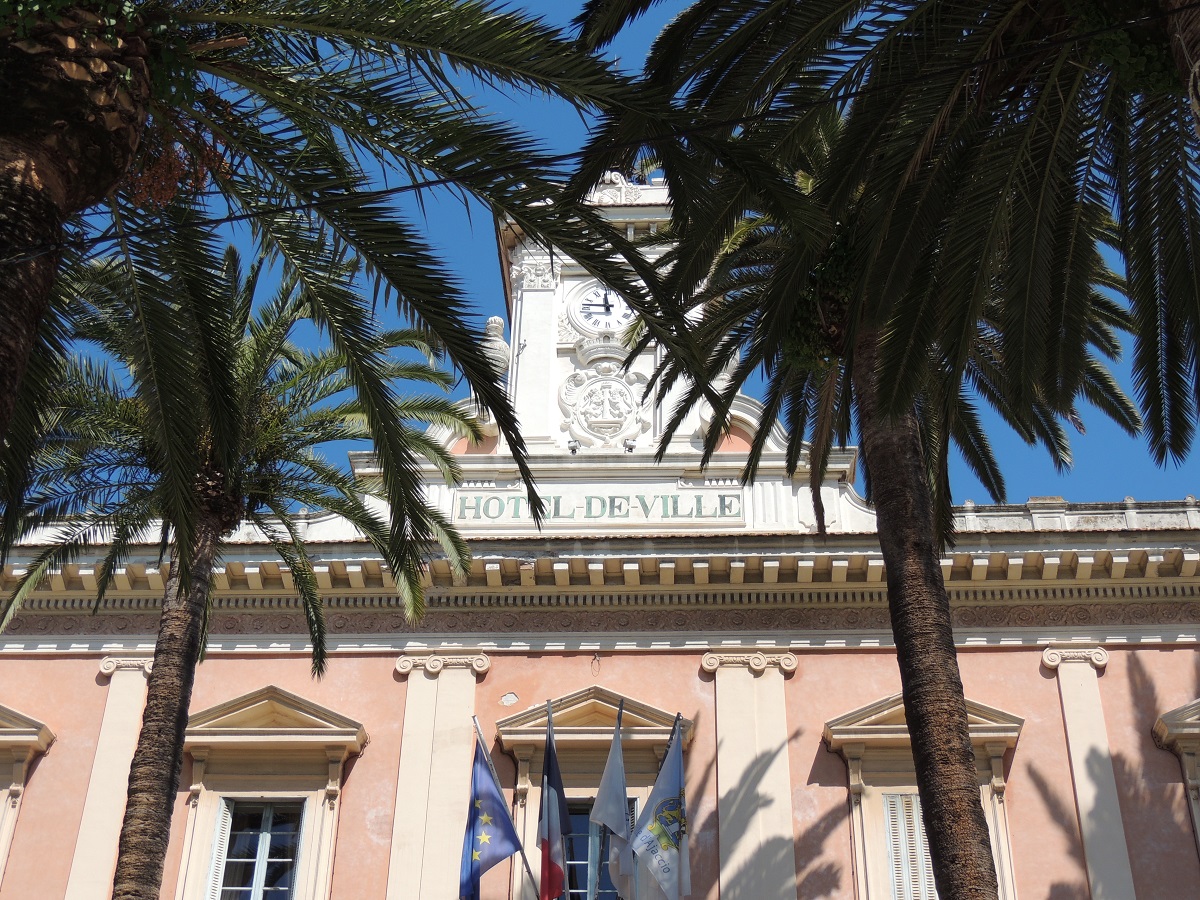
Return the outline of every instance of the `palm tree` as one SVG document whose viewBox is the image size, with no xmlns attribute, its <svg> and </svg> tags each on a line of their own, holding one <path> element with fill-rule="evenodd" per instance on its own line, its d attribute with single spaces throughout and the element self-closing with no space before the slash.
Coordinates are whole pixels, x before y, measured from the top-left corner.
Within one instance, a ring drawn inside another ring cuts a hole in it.
<svg viewBox="0 0 1200 900">
<path fill-rule="evenodd" d="M 196 664 L 202 651 L 214 571 L 226 540 L 240 527 L 254 528 L 289 568 L 313 639 L 313 675 L 322 675 L 326 665 L 322 606 L 311 561 L 302 539 L 300 506 L 337 513 L 354 526 L 388 563 L 406 612 L 413 617 L 423 611 L 420 572 L 426 554 L 439 545 L 459 572 L 465 567 L 467 548 L 440 512 L 424 503 L 418 470 L 422 460 L 434 464 L 449 480 L 457 476 L 454 459 L 414 426 L 433 422 L 477 434 L 476 424 L 443 396 L 391 396 L 388 409 L 404 441 L 409 488 L 402 508 L 392 510 L 392 523 L 367 499 L 375 493 L 324 459 L 318 449 L 329 442 L 373 438 L 361 405 L 351 396 L 347 357 L 336 348 L 310 352 L 291 343 L 290 332 L 311 313 L 312 295 L 298 277 L 285 278 L 272 298 L 255 309 L 256 291 L 268 268 L 261 257 L 246 272 L 235 249 L 208 257 L 208 280 L 223 303 L 206 324 L 219 329 L 210 342 L 222 355 L 214 364 L 229 365 L 231 396 L 202 362 L 192 370 L 193 416 L 202 423 L 192 476 L 185 485 L 171 485 L 162 465 L 161 416 L 154 370 L 142 366 L 142 346 L 151 331 L 129 327 L 132 303 L 112 294 L 124 285 L 120 260 L 104 260 L 72 274 L 71 283 L 81 291 L 74 315 L 78 336 L 113 358 L 116 368 L 82 355 L 65 364 L 51 394 L 52 407 L 29 472 L 25 504 L 6 506 L 4 515 L 18 523 L 5 531 L 41 546 L 9 603 L 6 621 L 48 572 L 102 544 L 105 555 L 98 579 L 99 601 L 108 589 L 114 572 L 136 545 L 156 541 L 171 557 L 142 728 L 132 765 L 113 896 L 125 900 L 158 898 Z M 411 330 L 375 333 L 370 340 L 371 353 L 390 384 L 405 382 L 448 389 L 451 377 L 422 359 L 403 359 L 393 351 L 430 352 L 422 336 Z M 162 498 L 172 491 L 191 491 L 199 512 L 192 538 L 190 577 L 181 575 L 178 539 Z M 216 404 L 231 406 L 232 432 L 223 434 L 211 425 Z M 329 280 L 352 280 L 356 267 L 329 256 Z M 145 273 L 144 285 L 158 273 L 157 287 L 178 290 L 180 272 Z M 199 339 L 182 316 L 182 340 Z M 184 307 L 185 301 L 159 297 L 166 306 Z"/>
<path fill-rule="evenodd" d="M 893 240 L 896 214 L 876 175 L 891 160 L 861 151 L 857 105 L 837 128 L 826 85 L 847 70 L 812 62 L 825 48 L 811 33 L 867 24 L 792 3 L 715 3 L 699 0 L 670 24 L 652 47 L 644 83 L 674 107 L 656 119 L 615 113 L 594 139 L 595 152 L 576 179 L 576 190 L 592 181 L 601 167 L 634 162 L 640 146 L 653 148 L 676 199 L 672 250 L 665 258 L 658 308 L 647 310 L 648 338 L 662 342 L 669 353 L 664 379 L 689 383 L 681 407 L 707 399 L 721 416 L 736 390 L 761 366 L 768 375 L 766 422 L 780 415 L 793 438 L 788 460 L 796 465 L 805 433 L 813 434 L 811 466 L 819 479 L 829 440 L 846 440 L 856 419 L 887 575 L 889 604 L 916 771 L 939 893 L 944 898 L 995 897 L 997 890 L 955 653 L 949 603 L 940 571 L 940 546 L 950 523 L 946 460 L 950 441 L 957 442 L 994 497 L 1004 489 L 968 400 L 972 391 L 981 395 L 1026 437 L 1047 443 L 1061 463 L 1064 446 L 1054 416 L 1072 417 L 1081 393 L 1132 428 L 1138 419 L 1088 349 L 1117 350 L 1108 329 L 1124 316 L 1096 293 L 1096 284 L 1112 283 L 1096 247 L 1107 233 L 1107 207 L 1092 193 L 1042 211 L 1049 221 L 1037 236 L 1051 265 L 1029 271 L 1025 233 L 993 244 L 987 265 L 973 265 L 949 212 L 972 216 L 970 177 L 943 184 L 938 171 L 922 184 L 944 204 L 941 215 L 904 222 L 923 237 L 894 265 L 907 267 L 907 281 L 888 281 L 873 267 L 880 244 Z M 653 1 L 595 0 L 582 17 L 584 41 L 601 42 Z M 1036 304 L 1054 351 L 1035 358 L 1020 355 L 1021 339 L 1028 340 L 1027 311 Z M 1007 198 L 1015 219 L 1029 216 L 1038 199 L 1019 194 Z M 686 318 L 695 296 L 711 302 L 698 327 Z"/>
<path fill-rule="evenodd" d="M 22 375 L 48 303 L 70 224 L 89 247 L 103 239 L 135 266 L 174 223 L 162 221 L 161 209 L 179 196 L 206 202 L 205 214 L 186 226 L 194 232 L 231 215 L 246 220 L 290 273 L 304 280 L 314 240 L 326 236 L 358 255 L 379 299 L 394 301 L 412 324 L 436 337 L 482 407 L 492 412 L 530 485 L 521 435 L 494 367 L 487 361 L 462 292 L 418 231 L 388 203 L 392 191 L 443 185 L 516 222 L 527 234 L 556 246 L 620 283 L 626 276 L 613 264 L 602 219 L 584 208 L 544 203 L 556 193 L 552 163 L 520 129 L 486 116 L 466 98 L 467 83 L 561 98 L 578 106 L 623 102 L 624 82 L 608 67 L 539 21 L 481 0 L 320 0 L 281 4 L 267 0 L 114 3 L 107 0 L 16 0 L 0 12 L 0 90 L 12 101 L 0 122 L 0 441 L 5 439 Z M 373 308 L 359 293 L 314 291 L 310 314 L 352 362 L 347 371 L 375 433 L 389 501 L 399 500 L 399 437 L 382 417 L 384 385 L 381 373 L 358 364 Z M 187 410 L 186 383 L 163 379 L 163 404 Z M 165 448 L 169 465 L 186 457 L 186 434 L 176 431 Z M 180 535 L 189 535 L 195 510 L 173 509 Z"/>
</svg>

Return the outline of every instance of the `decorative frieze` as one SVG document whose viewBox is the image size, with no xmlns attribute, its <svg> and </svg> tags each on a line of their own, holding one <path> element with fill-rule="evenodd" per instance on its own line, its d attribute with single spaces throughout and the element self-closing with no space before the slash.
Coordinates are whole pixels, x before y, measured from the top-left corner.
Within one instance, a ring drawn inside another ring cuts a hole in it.
<svg viewBox="0 0 1200 900">
<path fill-rule="evenodd" d="M 675 631 L 689 634 L 729 631 L 812 632 L 859 631 L 886 633 L 890 627 L 884 594 L 865 591 L 820 593 L 821 604 L 810 604 L 807 595 L 793 591 L 693 592 L 652 597 L 627 591 L 609 593 L 546 595 L 512 593 L 431 597 L 427 614 L 418 622 L 409 621 L 395 598 L 334 598 L 326 615 L 331 635 L 486 633 L 609 633 Z M 1181 599 L 1172 601 L 955 605 L 951 613 L 959 631 L 1039 627 L 1085 629 L 1155 626 L 1187 628 L 1200 625 L 1200 601 Z M 13 639 L 25 636 L 138 636 L 155 634 L 158 615 L 37 613 L 27 610 L 16 616 L 5 634 Z M 295 601 L 257 610 L 254 603 L 239 603 L 240 611 L 223 611 L 219 600 L 210 624 L 210 635 L 306 635 L 304 615 Z"/>
</svg>

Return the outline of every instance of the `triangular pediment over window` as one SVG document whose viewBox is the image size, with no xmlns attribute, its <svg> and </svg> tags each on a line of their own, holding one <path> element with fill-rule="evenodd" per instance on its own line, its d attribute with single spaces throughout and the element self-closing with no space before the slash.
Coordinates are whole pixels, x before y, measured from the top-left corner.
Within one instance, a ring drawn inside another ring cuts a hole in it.
<svg viewBox="0 0 1200 900">
<path fill-rule="evenodd" d="M 269 686 L 196 713 L 190 717 L 185 739 L 185 747 L 237 747 L 243 749 L 261 748 L 319 746 L 340 747 L 351 753 L 359 752 L 367 736 L 362 724 L 275 686 Z"/>
<path fill-rule="evenodd" d="M 55 739 L 53 732 L 46 725 L 11 708 L 0 706 L 0 749 L 8 749 L 29 754 L 44 752 Z"/>
<path fill-rule="evenodd" d="M 901 693 L 895 694 L 835 718 L 826 723 L 824 738 L 832 750 L 841 750 L 846 744 L 857 744 L 877 748 L 893 748 L 908 747 L 910 743 Z M 979 747 L 988 744 L 1003 743 L 1005 747 L 1014 747 L 1023 725 L 1023 719 L 999 709 L 967 699 L 966 704 L 972 745 Z"/>
<path fill-rule="evenodd" d="M 1182 751 L 1195 752 L 1200 749 L 1200 698 L 1166 713 L 1158 718 L 1153 729 L 1153 735 L 1158 746 L 1178 753 Z"/>
<path fill-rule="evenodd" d="M 607 748 L 611 741 L 619 704 L 624 701 L 622 724 L 622 743 L 626 748 L 653 747 L 661 754 L 665 749 L 675 722 L 675 714 L 600 686 L 592 686 L 552 700 L 556 747 L 582 749 Z M 541 704 L 497 721 L 496 726 L 502 747 L 511 752 L 518 746 L 540 748 L 545 744 L 547 717 L 546 704 Z M 685 747 L 690 743 L 693 725 L 686 717 L 682 723 Z"/>
</svg>

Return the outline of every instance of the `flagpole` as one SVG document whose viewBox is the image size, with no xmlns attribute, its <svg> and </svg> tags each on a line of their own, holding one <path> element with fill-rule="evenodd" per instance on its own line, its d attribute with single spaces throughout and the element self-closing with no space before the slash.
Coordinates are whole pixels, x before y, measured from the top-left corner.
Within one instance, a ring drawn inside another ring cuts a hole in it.
<svg viewBox="0 0 1200 900">
<path fill-rule="evenodd" d="M 472 715 L 472 720 L 477 738 L 492 777 L 498 787 L 501 783 L 493 763 L 477 717 Z M 525 871 L 529 878 L 536 896 L 539 892 L 539 886 L 533 875 L 531 867 L 526 855 L 522 840 L 519 844 L 519 849 Z M 515 821 L 512 828 L 516 832 Z M 513 819 L 510 811 L 510 821 Z"/>
</svg>

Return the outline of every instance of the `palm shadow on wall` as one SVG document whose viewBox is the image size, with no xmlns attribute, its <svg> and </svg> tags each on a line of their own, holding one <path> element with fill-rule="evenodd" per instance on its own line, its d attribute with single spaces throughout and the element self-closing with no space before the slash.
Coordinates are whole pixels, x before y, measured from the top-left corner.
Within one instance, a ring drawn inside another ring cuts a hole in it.
<svg viewBox="0 0 1200 900">
<path fill-rule="evenodd" d="M 848 807 L 838 806 L 802 828 L 794 841 L 780 837 L 767 839 L 742 866 L 721 884 L 720 900 L 812 900 L 845 896 L 844 873 L 840 863 L 824 858 L 823 848 L 828 838 L 846 825 Z M 742 780 L 720 796 L 719 807 L 732 822 L 747 822 L 759 810 L 776 803 L 786 803 L 791 810 L 791 797 L 772 797 L 761 790 L 762 780 L 777 756 L 787 753 L 788 745 L 799 738 L 801 732 L 798 728 L 783 745 L 763 752 L 756 757 Z M 735 850 L 750 836 L 727 829 L 719 832 L 720 849 L 714 845 L 709 851 L 717 855 L 722 848 L 726 855 Z M 786 866 L 797 874 L 797 889 L 794 894 L 770 875 Z M 694 832 L 718 835 L 717 811 L 713 811 Z"/>
<path fill-rule="evenodd" d="M 1146 883 L 1148 862 L 1140 867 L 1134 859 L 1140 848 L 1170 846 L 1187 853 L 1195 846 L 1190 819 L 1185 806 L 1181 815 L 1169 816 L 1167 812 L 1172 801 L 1182 797 L 1184 788 L 1177 758 L 1170 751 L 1158 749 L 1148 739 L 1139 743 L 1136 755 L 1115 751 L 1111 753 L 1112 771 L 1118 786 L 1121 822 L 1111 821 L 1112 816 L 1099 809 L 1077 811 L 1075 804 L 1063 802 L 1061 791 L 1034 767 L 1030 768 L 1030 779 L 1054 821 L 1061 830 L 1080 871 L 1087 872 L 1080 829 L 1098 830 L 1120 827 L 1126 832 L 1135 882 Z M 1163 704 L 1144 664 L 1137 655 L 1131 655 L 1128 665 L 1128 679 L 1138 735 L 1150 736 L 1156 719 L 1171 707 Z M 1048 887 L 1047 900 L 1089 900 L 1092 896 L 1086 876 L 1079 880 L 1055 882 Z M 1093 779 L 1102 776 L 1108 763 L 1100 753 L 1093 751 L 1086 760 L 1087 776 Z M 1200 654 L 1196 654 L 1191 697 L 1200 696 Z M 1074 795 L 1068 786 L 1067 794 L 1073 801 Z M 1147 827 L 1157 828 L 1153 833 L 1147 833 Z M 1162 777 L 1147 777 L 1152 772 Z"/>
</svg>

